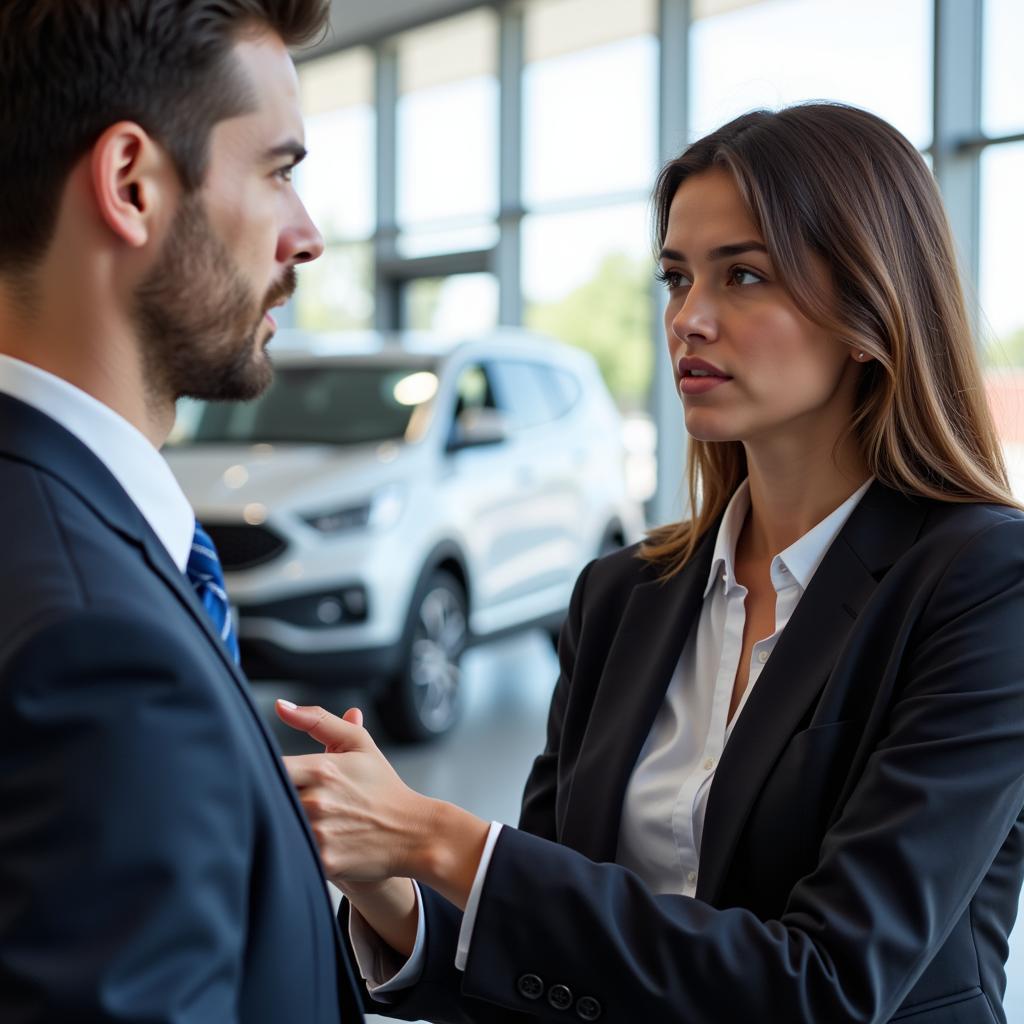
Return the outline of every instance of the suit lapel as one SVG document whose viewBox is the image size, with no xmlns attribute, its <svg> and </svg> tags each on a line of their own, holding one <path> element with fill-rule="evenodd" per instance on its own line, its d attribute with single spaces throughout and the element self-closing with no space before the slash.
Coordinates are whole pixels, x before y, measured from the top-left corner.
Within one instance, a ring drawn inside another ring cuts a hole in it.
<svg viewBox="0 0 1024 1024">
<path fill-rule="evenodd" d="M 885 571 L 913 541 L 919 531 L 925 511 L 923 503 L 915 503 L 876 483 L 869 489 L 822 560 L 749 697 L 721 757 L 709 796 L 701 843 L 697 897 L 713 904 L 719 895 L 735 846 L 758 794 L 772 767 L 824 687 L 852 626 Z"/>
<path fill-rule="evenodd" d="M 43 413 L 15 398 L 0 393 L 0 453 L 31 464 L 48 473 L 73 490 L 106 524 L 126 541 L 141 549 L 150 567 L 174 593 L 199 629 L 213 646 L 244 701 L 256 717 L 275 757 L 279 761 L 279 754 L 253 701 L 245 679 L 216 633 L 208 616 L 191 587 L 141 513 L 105 465 L 91 450 L 65 429 Z"/>
<path fill-rule="evenodd" d="M 562 841 L 596 861 L 611 861 L 615 858 L 622 803 L 628 781 L 666 692 L 690 630 L 699 615 L 717 532 L 717 523 L 708 530 L 693 557 L 680 573 L 666 581 L 653 580 L 636 586 L 629 597 L 599 681 L 575 768 L 561 832 Z"/>
<path fill-rule="evenodd" d="M 252 695 L 248 680 L 216 632 L 212 622 L 185 576 L 179 571 L 161 542 L 143 520 L 140 542 L 150 567 L 174 593 L 189 615 L 217 653 L 241 700 L 248 710 L 267 748 L 267 752 L 282 783 L 285 792 L 298 818 L 304 835 L 317 865 L 321 865 L 319 851 L 300 801 L 284 766 L 281 751 Z M 345 968 L 351 982 L 351 969 L 346 958 L 343 954 Z M 335 936 L 339 946 L 343 947 L 335 922 Z"/>
<path fill-rule="evenodd" d="M 85 445 L 51 418 L 20 400 L 0 393 L 0 454 L 34 465 L 69 487 L 113 530 L 126 542 L 140 548 L 149 566 L 173 592 L 199 630 L 214 648 L 245 707 L 251 715 L 262 737 L 316 862 L 320 864 L 318 850 L 300 803 L 282 762 L 280 750 L 252 697 L 246 677 L 235 664 L 190 585 L 138 509 L 100 459 Z"/>
</svg>

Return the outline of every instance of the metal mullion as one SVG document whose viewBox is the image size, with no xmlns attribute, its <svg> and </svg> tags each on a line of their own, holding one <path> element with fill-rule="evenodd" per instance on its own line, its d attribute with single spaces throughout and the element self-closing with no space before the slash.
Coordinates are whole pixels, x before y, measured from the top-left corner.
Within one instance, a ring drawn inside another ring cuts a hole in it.
<svg viewBox="0 0 1024 1024">
<path fill-rule="evenodd" d="M 962 273 L 967 294 L 977 296 L 980 262 L 980 149 L 963 145 L 963 141 L 981 137 L 983 0 L 935 0 L 934 13 L 933 141 L 932 145 L 933 169 L 942 193 L 962 262 Z M 972 320 L 977 323 L 979 312 L 975 301 L 971 309 Z"/>
<path fill-rule="evenodd" d="M 394 278 L 385 270 L 396 259 L 398 226 L 397 221 L 397 108 L 399 92 L 398 54 L 392 41 L 384 41 L 375 47 L 376 169 L 376 231 L 374 237 L 374 261 L 375 301 L 374 324 L 378 330 L 390 331 L 400 326 L 400 290 Z"/>
<path fill-rule="evenodd" d="M 482 249 L 438 254 L 419 257 L 396 257 L 382 263 L 378 271 L 390 281 L 404 283 L 414 279 L 445 277 L 457 274 L 484 273 L 491 271 L 494 249 Z"/>
<path fill-rule="evenodd" d="M 668 356 L 662 327 L 665 299 L 664 291 L 652 281 L 652 344 L 655 348 L 654 375 L 650 398 L 650 409 L 657 431 L 657 484 L 655 493 L 648 504 L 648 517 L 653 522 L 675 521 L 688 514 L 683 477 L 686 454 L 686 434 L 680 398 L 675 386 L 674 374 Z M 659 0 L 659 69 L 658 154 L 660 165 L 679 155 L 688 140 L 688 113 L 689 85 L 688 81 L 689 35 L 692 13 L 690 0 Z"/>
<path fill-rule="evenodd" d="M 520 3 L 509 3 L 499 7 L 499 82 L 500 98 L 499 131 L 499 241 L 493 252 L 492 269 L 498 280 L 499 290 L 498 321 L 504 325 L 517 326 L 523 322 L 523 305 L 521 270 L 521 230 L 524 213 L 522 195 L 522 80 L 524 64 L 524 15 Z"/>
<path fill-rule="evenodd" d="M 990 147 L 1024 142 L 1024 131 L 996 136 L 981 135 L 974 137 L 963 138 L 956 143 L 956 152 L 966 154 L 981 151 Z"/>
</svg>

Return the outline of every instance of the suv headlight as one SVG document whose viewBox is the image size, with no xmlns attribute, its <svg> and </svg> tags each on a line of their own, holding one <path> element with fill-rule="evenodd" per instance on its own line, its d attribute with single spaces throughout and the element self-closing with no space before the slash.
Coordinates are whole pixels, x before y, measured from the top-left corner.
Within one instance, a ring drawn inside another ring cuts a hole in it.
<svg viewBox="0 0 1024 1024">
<path fill-rule="evenodd" d="M 394 524 L 400 517 L 404 506 L 405 488 L 399 484 L 391 484 L 380 488 L 365 502 L 349 505 L 302 517 L 307 524 L 324 534 L 333 534 L 345 531 L 364 528 L 385 529 Z"/>
</svg>

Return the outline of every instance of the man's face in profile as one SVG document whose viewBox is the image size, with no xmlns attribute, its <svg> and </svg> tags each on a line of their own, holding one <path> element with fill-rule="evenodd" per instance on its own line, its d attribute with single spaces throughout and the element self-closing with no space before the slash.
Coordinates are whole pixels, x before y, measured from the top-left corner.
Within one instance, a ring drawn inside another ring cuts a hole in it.
<svg viewBox="0 0 1024 1024">
<path fill-rule="evenodd" d="M 272 368 L 265 349 L 276 328 L 268 310 L 284 302 L 295 288 L 295 264 L 318 257 L 323 243 L 291 186 L 291 170 L 302 156 L 303 133 L 296 72 L 285 47 L 276 36 L 266 33 L 241 39 L 233 49 L 241 74 L 250 82 L 251 111 L 216 124 L 211 132 L 207 176 L 200 190 L 183 196 L 159 258 L 136 292 L 136 314 L 149 378 L 154 388 L 175 398 L 185 395 L 206 400 L 247 400 L 260 394 L 272 380 Z"/>
</svg>

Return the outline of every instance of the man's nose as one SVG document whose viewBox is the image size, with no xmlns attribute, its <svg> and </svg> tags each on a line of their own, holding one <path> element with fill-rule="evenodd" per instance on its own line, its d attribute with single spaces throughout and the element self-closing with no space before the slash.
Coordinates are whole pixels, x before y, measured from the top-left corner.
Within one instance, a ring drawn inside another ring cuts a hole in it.
<svg viewBox="0 0 1024 1024">
<path fill-rule="evenodd" d="M 301 201 L 296 200 L 296 208 L 294 216 L 279 238 L 278 260 L 293 265 L 312 261 L 320 257 L 324 250 L 323 237 L 313 222 Z"/>
</svg>

